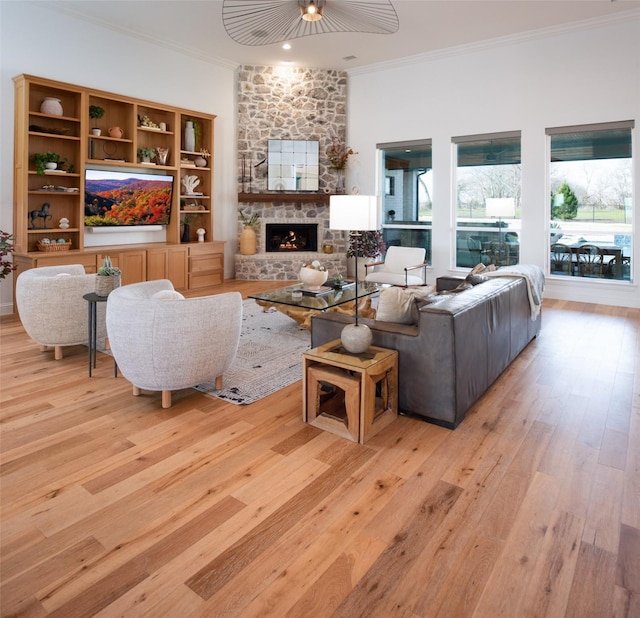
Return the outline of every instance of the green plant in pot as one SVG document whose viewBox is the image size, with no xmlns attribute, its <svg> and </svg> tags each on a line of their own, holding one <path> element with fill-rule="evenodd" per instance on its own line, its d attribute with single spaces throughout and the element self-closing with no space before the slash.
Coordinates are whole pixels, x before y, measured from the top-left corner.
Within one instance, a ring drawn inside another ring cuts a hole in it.
<svg viewBox="0 0 640 618">
<path fill-rule="evenodd" d="M 121 282 L 121 270 L 117 267 L 113 266 L 110 256 L 105 256 L 103 260 L 102 266 L 98 269 L 96 279 L 96 294 L 103 297 L 108 295 L 114 289 L 120 286 Z"/>
<path fill-rule="evenodd" d="M 48 151 L 44 153 L 37 153 L 32 156 L 36 164 L 36 168 L 37 174 L 42 175 L 44 174 L 46 169 L 56 169 L 61 159 L 60 155 L 53 152 Z"/>
<path fill-rule="evenodd" d="M 146 147 L 138 148 L 137 154 L 141 162 L 150 162 L 151 158 L 155 157 L 155 150 L 152 148 Z"/>
<path fill-rule="evenodd" d="M 93 105 L 89 105 L 89 117 L 94 120 L 94 133 L 98 135 L 100 134 L 100 129 L 97 128 L 97 123 L 96 121 L 104 116 L 105 110 L 101 106 Z"/>
</svg>

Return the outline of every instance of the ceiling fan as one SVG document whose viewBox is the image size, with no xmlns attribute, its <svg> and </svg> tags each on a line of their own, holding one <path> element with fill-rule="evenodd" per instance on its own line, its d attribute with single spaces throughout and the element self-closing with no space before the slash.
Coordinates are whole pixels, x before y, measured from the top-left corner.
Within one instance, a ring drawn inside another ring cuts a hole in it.
<svg viewBox="0 0 640 618">
<path fill-rule="evenodd" d="M 222 10 L 223 23 L 226 31 L 232 39 L 241 44 L 250 46 L 269 45 L 316 34 L 346 32 L 389 34 L 396 32 L 399 27 L 398 17 L 390 0 L 224 0 Z"/>
</svg>

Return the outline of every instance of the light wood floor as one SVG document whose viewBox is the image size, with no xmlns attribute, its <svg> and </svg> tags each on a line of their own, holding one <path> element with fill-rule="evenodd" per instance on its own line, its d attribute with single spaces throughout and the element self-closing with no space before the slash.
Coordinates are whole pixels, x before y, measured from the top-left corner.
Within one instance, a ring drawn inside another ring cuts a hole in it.
<svg viewBox="0 0 640 618">
<path fill-rule="evenodd" d="M 100 354 L 94 378 L 88 379 L 86 348 L 73 348 L 58 362 L 27 338 L 16 317 L 0 319 L 2 392 L 1 615 L 80 617 L 357 617 L 640 617 L 640 311 L 597 305 L 544 301 L 542 335 L 520 355 L 454 432 L 403 416 L 365 445 L 358 445 L 302 423 L 300 383 L 247 407 L 234 406 L 189 389 L 173 395 L 174 407 L 163 411 L 158 394 L 134 398 L 128 381 L 113 377 L 111 358 Z M 256 289 L 255 285 L 230 282 L 223 289 Z"/>
</svg>

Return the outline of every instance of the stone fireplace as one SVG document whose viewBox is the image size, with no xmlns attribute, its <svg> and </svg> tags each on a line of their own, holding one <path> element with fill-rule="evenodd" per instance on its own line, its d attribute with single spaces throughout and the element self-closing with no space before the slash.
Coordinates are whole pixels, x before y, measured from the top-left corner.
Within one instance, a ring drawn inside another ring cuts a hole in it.
<svg viewBox="0 0 640 618">
<path fill-rule="evenodd" d="M 346 242 L 343 232 L 329 230 L 329 206 L 325 203 L 279 203 L 258 202 L 240 204 L 247 219 L 257 213 L 260 217 L 260 225 L 256 228 L 257 238 L 257 253 L 253 255 L 235 254 L 235 265 L 236 279 L 245 280 L 271 280 L 298 281 L 301 266 L 317 260 L 329 271 L 330 277 L 337 273 L 346 274 Z M 298 246 L 291 247 L 290 231 L 296 233 Z M 304 236 L 304 246 L 301 246 L 301 236 Z M 241 223 L 237 231 L 243 230 Z"/>
<path fill-rule="evenodd" d="M 260 225 L 256 226 L 257 250 L 255 255 L 234 254 L 235 278 L 243 280 L 266 280 L 299 281 L 300 267 L 315 260 L 321 261 L 332 277 L 336 272 L 346 274 L 346 239 L 344 233 L 329 231 L 329 209 L 327 193 L 335 191 L 336 175 L 325 155 L 334 135 L 345 142 L 346 132 L 347 72 L 337 70 L 296 68 L 283 72 L 273 67 L 243 65 L 238 72 L 237 100 L 238 106 L 238 207 L 249 220 L 254 213 L 260 216 Z M 318 140 L 319 146 L 319 191 L 281 194 L 268 191 L 266 158 L 268 139 Z M 292 230 L 297 237 L 293 243 L 288 235 Z M 244 226 L 238 222 L 238 236 Z M 304 236 L 304 247 L 301 240 L 300 235 Z"/>
<path fill-rule="evenodd" d="M 318 225 L 314 223 L 288 223 L 284 224 L 270 223 L 265 224 L 265 246 L 266 252 L 279 252 L 314 251 L 318 251 Z"/>
</svg>

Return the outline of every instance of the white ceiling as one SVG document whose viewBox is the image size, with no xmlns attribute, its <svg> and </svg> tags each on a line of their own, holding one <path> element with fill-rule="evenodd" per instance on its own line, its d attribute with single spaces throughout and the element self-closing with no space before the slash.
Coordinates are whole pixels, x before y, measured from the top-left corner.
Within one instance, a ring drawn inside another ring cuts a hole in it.
<svg viewBox="0 0 640 618">
<path fill-rule="evenodd" d="M 396 10 L 400 25 L 397 33 L 385 35 L 344 33 L 312 35 L 291 41 L 292 49 L 284 52 L 280 44 L 264 46 L 243 46 L 232 40 L 225 31 L 222 21 L 222 0 L 45 0 L 46 8 L 64 12 L 107 28 L 173 49 L 224 66 L 235 67 L 240 64 L 276 66 L 285 61 L 292 62 L 295 66 L 340 69 L 345 70 L 388 62 L 397 62 L 401 58 L 434 53 L 444 49 L 457 48 L 518 36 L 537 36 L 573 27 L 585 27 L 605 20 L 626 17 L 640 11 L 640 0 L 391 0 Z M 328 0 L 327 12 L 332 2 L 341 0 Z"/>
</svg>

